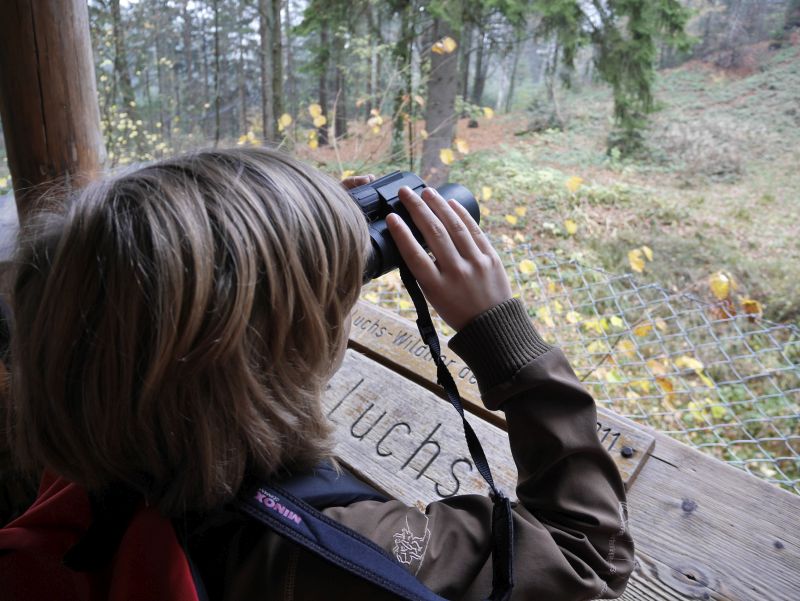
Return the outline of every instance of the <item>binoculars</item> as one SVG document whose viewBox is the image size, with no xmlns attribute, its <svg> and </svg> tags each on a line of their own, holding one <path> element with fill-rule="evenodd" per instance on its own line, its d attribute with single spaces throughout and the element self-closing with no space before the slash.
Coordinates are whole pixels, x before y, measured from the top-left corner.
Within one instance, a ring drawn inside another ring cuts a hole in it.
<svg viewBox="0 0 800 601">
<path fill-rule="evenodd" d="M 389 213 L 393 212 L 399 215 L 409 227 L 415 237 L 427 251 L 427 246 L 424 239 L 400 201 L 398 193 L 401 187 L 407 186 L 419 195 L 427 186 L 419 176 L 410 172 L 397 171 L 369 183 L 350 190 L 351 197 L 357 202 L 368 221 L 372 247 L 365 266 L 364 275 L 364 283 L 399 267 L 402 259 L 390 234 L 385 220 Z M 480 219 L 480 211 L 474 195 L 465 187 L 458 184 L 448 183 L 437 189 L 444 199 L 453 198 L 463 206 L 478 223 Z"/>
</svg>

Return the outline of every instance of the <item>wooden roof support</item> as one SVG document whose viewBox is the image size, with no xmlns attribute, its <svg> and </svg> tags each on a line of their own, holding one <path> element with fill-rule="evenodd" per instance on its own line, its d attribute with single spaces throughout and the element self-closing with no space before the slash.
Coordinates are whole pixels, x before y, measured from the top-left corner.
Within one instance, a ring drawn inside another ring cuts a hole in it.
<svg viewBox="0 0 800 601">
<path fill-rule="evenodd" d="M 79 186 L 95 176 L 103 164 L 105 153 L 101 132 L 86 0 L 3 0 L 0 4 L 0 109 L 18 210 L 21 222 L 30 213 L 38 198 L 31 188 L 61 178 L 70 186 Z"/>
</svg>

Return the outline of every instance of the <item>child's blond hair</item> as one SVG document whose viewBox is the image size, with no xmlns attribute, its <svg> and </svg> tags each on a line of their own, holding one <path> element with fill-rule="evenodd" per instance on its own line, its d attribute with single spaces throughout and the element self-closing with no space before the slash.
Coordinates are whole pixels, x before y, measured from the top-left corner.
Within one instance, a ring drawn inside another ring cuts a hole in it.
<svg viewBox="0 0 800 601">
<path fill-rule="evenodd" d="M 321 407 L 321 393 L 345 338 L 343 325 L 359 294 L 368 239 L 366 220 L 339 182 L 279 152 L 251 148 L 199 152 L 159 162 L 91 185 L 67 201 L 62 212 L 41 218 L 21 244 L 14 298 L 14 438 L 18 455 L 29 465 L 42 465 L 95 491 L 118 482 L 131 487 L 168 514 L 213 507 L 234 496 L 247 471 L 261 477 L 310 466 L 329 453 L 328 424 Z"/>
</svg>

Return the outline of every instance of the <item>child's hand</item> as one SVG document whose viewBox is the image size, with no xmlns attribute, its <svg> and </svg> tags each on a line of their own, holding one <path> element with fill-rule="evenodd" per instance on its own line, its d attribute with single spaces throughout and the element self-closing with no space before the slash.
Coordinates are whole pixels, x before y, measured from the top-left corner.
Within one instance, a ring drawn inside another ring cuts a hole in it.
<svg viewBox="0 0 800 601">
<path fill-rule="evenodd" d="M 458 331 L 481 313 L 512 297 L 509 280 L 498 255 L 470 214 L 454 200 L 445 201 L 434 188 L 425 188 L 421 197 L 405 186 L 399 193 L 400 199 L 420 231 L 434 256 L 434 261 L 413 236 L 409 228 L 397 214 L 390 214 L 386 220 L 390 232 L 403 258 L 431 304 L 448 325 Z"/>
<path fill-rule="evenodd" d="M 370 183 L 376 179 L 373 174 L 367 174 L 369 175 L 350 176 L 343 179 L 342 183 L 345 189 L 349 190 L 365 184 Z"/>
</svg>

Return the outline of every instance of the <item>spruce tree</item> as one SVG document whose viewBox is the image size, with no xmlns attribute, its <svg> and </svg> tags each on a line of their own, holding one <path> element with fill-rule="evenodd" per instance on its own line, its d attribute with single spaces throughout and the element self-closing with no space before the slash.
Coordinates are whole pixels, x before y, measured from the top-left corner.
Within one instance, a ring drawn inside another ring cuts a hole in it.
<svg viewBox="0 0 800 601">
<path fill-rule="evenodd" d="M 541 26 L 545 34 L 554 35 L 562 49 L 564 65 L 573 68 L 578 49 L 591 43 L 595 50 L 594 60 L 597 71 L 602 79 L 611 85 L 613 93 L 615 126 L 608 140 L 608 152 L 616 150 L 623 155 L 633 154 L 642 147 L 642 134 L 648 114 L 654 110 L 653 88 L 657 55 L 658 40 L 684 48 L 689 42 L 684 30 L 690 13 L 676 0 L 593 0 L 589 3 L 575 0 L 535 0 L 534 9 L 542 15 Z"/>
</svg>

